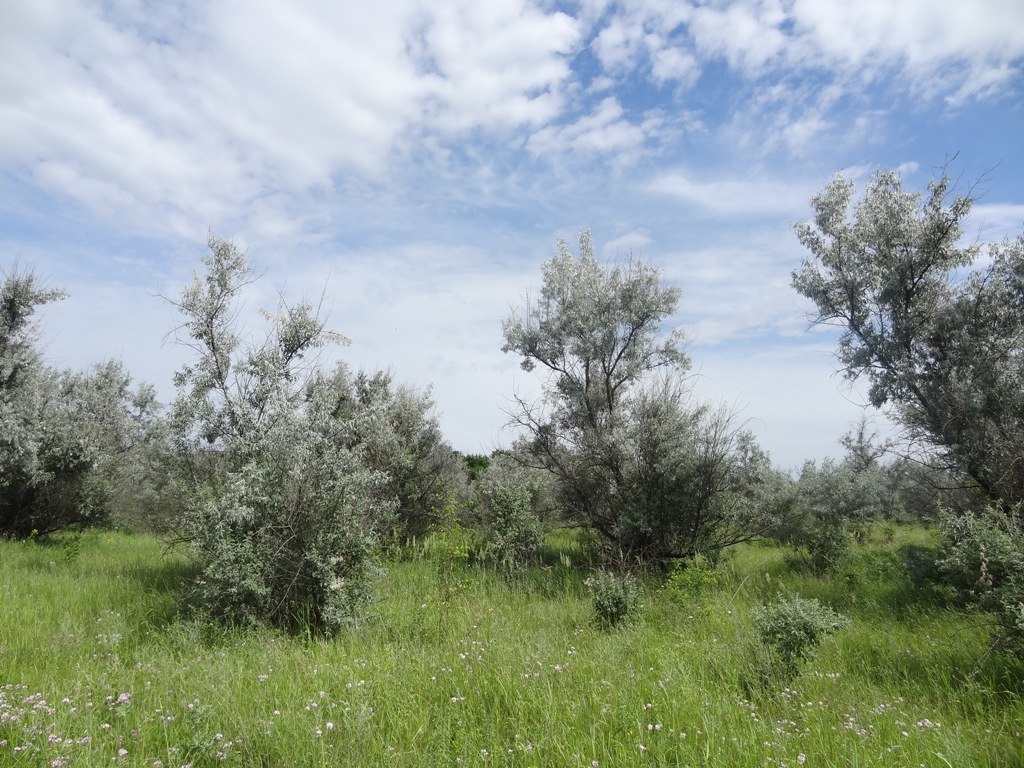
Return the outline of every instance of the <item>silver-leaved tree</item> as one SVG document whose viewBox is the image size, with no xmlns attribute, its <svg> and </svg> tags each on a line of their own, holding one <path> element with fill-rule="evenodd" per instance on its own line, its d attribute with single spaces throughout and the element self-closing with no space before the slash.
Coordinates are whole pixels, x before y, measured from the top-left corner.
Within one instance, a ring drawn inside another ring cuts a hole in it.
<svg viewBox="0 0 1024 768">
<path fill-rule="evenodd" d="M 331 388 L 306 386 L 317 379 L 317 351 L 346 339 L 329 331 L 310 302 L 282 305 L 277 312 L 263 312 L 269 328 L 265 338 L 255 344 L 242 337 L 237 318 L 241 293 L 255 278 L 243 254 L 232 241 L 210 237 L 205 274 L 196 278 L 173 303 L 185 317 L 177 332 L 180 340 L 196 351 L 196 361 L 176 374 L 177 395 L 172 417 L 181 455 L 191 477 L 186 532 L 203 569 L 195 593 L 203 608 L 233 624 L 268 623 L 284 628 L 305 628 L 330 634 L 350 622 L 367 598 L 376 531 L 394 513 L 396 502 L 387 491 L 387 475 L 366 465 L 361 447 L 348 440 L 355 419 L 371 417 L 365 412 L 349 414 L 344 425 L 337 417 L 337 402 Z"/>
<path fill-rule="evenodd" d="M 1009 510 L 1024 497 L 1024 236 L 983 247 L 963 240 L 964 222 L 974 202 L 969 194 L 952 197 L 948 175 L 931 182 L 926 196 L 904 189 L 896 172 L 876 172 L 861 199 L 854 204 L 854 183 L 838 175 L 812 201 L 814 221 L 796 225 L 796 233 L 811 255 L 793 275 L 794 288 L 813 302 L 817 310 L 813 323 L 841 327 L 838 354 L 846 378 L 867 380 L 871 404 L 887 410 L 913 446 L 924 448 L 935 464 L 952 469 L 991 500 Z"/>
<path fill-rule="evenodd" d="M 567 521 L 596 531 L 612 550 L 627 560 L 690 556 L 699 552 L 715 553 L 723 547 L 751 538 L 769 525 L 766 505 L 751 502 L 757 491 L 737 486 L 740 477 L 766 477 L 766 473 L 739 471 L 746 455 L 767 463 L 766 455 L 739 449 L 752 440 L 734 425 L 729 412 L 694 403 L 685 379 L 690 364 L 680 331 L 665 332 L 663 326 L 676 312 L 681 290 L 663 282 L 657 269 L 638 260 L 605 267 L 595 258 L 590 232 L 582 233 L 578 257 L 560 240 L 555 255 L 542 266 L 543 282 L 539 296 L 516 311 L 503 323 L 504 352 L 519 354 L 523 370 L 542 372 L 543 399 L 535 403 L 518 396 L 512 423 L 523 432 L 523 443 L 512 455 L 547 471 L 555 478 L 559 505 Z"/>
<path fill-rule="evenodd" d="M 39 307 L 67 296 L 62 290 L 46 288 L 31 271 L 11 271 L 0 286 L 0 535 L 23 538 L 109 522 L 115 508 L 132 506 L 142 499 L 155 476 L 145 464 L 140 450 L 156 436 L 159 410 L 152 387 L 141 385 L 133 390 L 130 377 L 119 361 L 105 361 L 80 372 L 58 370 L 44 364 L 38 349 L 38 333 L 32 318 Z"/>
<path fill-rule="evenodd" d="M 972 514 L 945 513 L 942 522 L 948 549 L 941 569 L 966 599 L 976 600 L 999 618 L 994 644 L 1024 657 L 1024 450 L 1024 235 L 986 246 L 963 242 L 964 224 L 974 201 L 970 194 L 952 196 L 947 174 L 930 182 L 926 196 L 904 189 L 897 173 L 878 171 L 854 205 L 854 184 L 838 175 L 811 201 L 815 219 L 796 227 L 797 236 L 812 254 L 793 276 L 793 287 L 816 304 L 814 323 L 841 327 L 838 355 L 848 380 L 867 379 L 871 404 L 885 410 L 901 428 L 915 459 L 958 481 L 969 491 L 965 506 Z M 987 508 L 979 511 L 977 501 L 987 501 Z"/>
</svg>

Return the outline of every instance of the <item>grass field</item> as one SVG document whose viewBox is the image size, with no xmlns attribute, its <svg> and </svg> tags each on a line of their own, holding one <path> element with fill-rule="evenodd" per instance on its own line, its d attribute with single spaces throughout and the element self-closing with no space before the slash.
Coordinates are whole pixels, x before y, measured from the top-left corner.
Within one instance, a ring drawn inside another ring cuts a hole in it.
<svg viewBox="0 0 1024 768">
<path fill-rule="evenodd" d="M 895 542 L 864 547 L 845 571 L 825 580 L 792 572 L 778 547 L 739 547 L 719 566 L 717 586 L 703 598 L 667 593 L 650 579 L 639 618 L 608 631 L 594 625 L 583 557 L 564 536 L 545 566 L 513 580 L 473 566 L 453 580 L 424 552 L 387 565 L 376 586 L 376 599 L 361 626 L 333 639 L 297 638 L 266 630 L 230 631 L 180 614 L 174 590 L 191 577 L 187 562 L 152 538 L 99 532 L 45 544 L 0 542 L 0 766 L 567 766 L 1024 766 L 1024 668 L 987 652 L 986 617 L 965 612 L 939 595 L 910 585 L 899 545 L 928 542 L 924 530 L 899 530 Z M 851 618 L 791 683 L 752 689 L 748 684 L 757 668 L 751 610 L 781 593 L 817 598 Z"/>
</svg>

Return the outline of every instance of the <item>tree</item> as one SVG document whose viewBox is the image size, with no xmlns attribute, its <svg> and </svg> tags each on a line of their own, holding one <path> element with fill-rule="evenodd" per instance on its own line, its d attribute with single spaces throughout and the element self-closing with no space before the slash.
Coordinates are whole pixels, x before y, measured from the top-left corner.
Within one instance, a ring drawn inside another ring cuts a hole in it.
<svg viewBox="0 0 1024 768">
<path fill-rule="evenodd" d="M 361 446 L 351 447 L 343 437 L 353 426 L 336 419 L 336 399 L 327 387 L 308 387 L 318 374 L 316 350 L 345 339 L 329 331 L 309 301 L 280 306 L 277 313 L 263 312 L 269 331 L 260 343 L 248 343 L 237 326 L 240 293 L 255 278 L 242 252 L 231 242 L 210 237 L 205 275 L 196 277 L 174 303 L 185 317 L 179 330 L 197 354 L 197 360 L 177 373 L 173 420 L 178 445 L 191 477 L 185 532 L 204 569 L 195 591 L 201 605 L 215 615 L 237 625 L 264 622 L 282 627 L 331 633 L 351 622 L 367 598 L 377 531 L 396 506 L 387 489 L 387 475 L 366 465 Z"/>
<path fill-rule="evenodd" d="M 662 323 L 676 312 L 680 289 L 663 284 L 658 270 L 637 260 L 604 268 L 595 259 L 589 231 L 580 236 L 580 256 L 573 255 L 564 241 L 558 242 L 556 254 L 542 266 L 543 284 L 538 300 L 515 312 L 503 323 L 504 352 L 520 354 L 522 369 L 544 373 L 542 402 L 534 404 L 517 397 L 518 409 L 511 423 L 523 430 L 528 450 L 515 453 L 523 460 L 554 475 L 559 503 L 567 520 L 592 529 L 627 559 L 692 555 L 701 550 L 714 550 L 751 536 L 748 526 L 736 525 L 727 502 L 738 433 L 729 414 L 691 404 L 684 377 L 689 365 L 680 330 L 663 334 Z"/>
<path fill-rule="evenodd" d="M 38 307 L 67 296 L 63 291 L 43 288 L 31 271 L 6 275 L 0 293 L 0 534 L 18 537 L 47 534 L 69 528 L 105 523 L 113 506 L 135 491 L 122 481 L 140 445 L 148 440 L 160 411 L 151 386 L 143 385 L 132 391 L 131 378 L 119 362 L 107 361 L 82 372 L 58 371 L 44 365 L 36 347 L 38 332 L 30 320 Z"/>
<path fill-rule="evenodd" d="M 1024 303 L 1024 236 L 987 246 L 961 245 L 962 230 L 974 200 L 970 194 L 951 197 L 950 178 L 945 175 L 929 184 L 927 196 L 904 190 L 897 173 L 879 171 L 873 176 L 862 198 L 853 206 L 854 184 L 838 175 L 811 201 L 815 219 L 794 227 L 800 241 L 812 254 L 793 275 L 793 287 L 817 306 L 814 324 L 842 327 L 837 353 L 848 380 L 867 379 L 871 405 L 887 409 L 912 444 L 924 447 L 939 466 L 954 470 L 1007 510 L 1024 498 Z"/>
<path fill-rule="evenodd" d="M 349 450 L 359 451 L 366 467 L 386 475 L 386 490 L 398 506 L 378 534 L 388 541 L 403 544 L 415 538 L 421 538 L 440 522 L 442 508 L 449 502 L 450 492 L 464 481 L 462 461 L 444 439 L 429 392 L 420 392 L 409 386 L 395 383 L 391 372 L 353 373 L 342 363 L 331 376 L 318 376 L 309 387 L 311 395 L 332 403 L 331 417 L 336 424 L 334 439 Z"/>
</svg>

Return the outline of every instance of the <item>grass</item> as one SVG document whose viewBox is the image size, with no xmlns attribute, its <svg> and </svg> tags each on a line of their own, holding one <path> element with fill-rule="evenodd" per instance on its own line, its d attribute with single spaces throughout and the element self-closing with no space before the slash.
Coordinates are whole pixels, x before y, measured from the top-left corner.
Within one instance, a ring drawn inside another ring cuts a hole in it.
<svg viewBox="0 0 1024 768">
<path fill-rule="evenodd" d="M 152 538 L 94 532 L 52 544 L 0 542 L 0 766 L 455 766 L 785 766 L 1024 766 L 1024 668 L 987 652 L 985 618 L 961 610 L 940 593 L 913 588 L 902 565 L 901 544 L 928 545 L 927 532 L 906 528 L 892 541 L 862 547 L 845 571 L 825 579 L 792 572 L 782 549 L 760 545 L 739 547 L 718 567 L 718 585 L 702 597 L 667 593 L 651 578 L 638 619 L 609 632 L 593 623 L 583 554 L 567 536 L 552 541 L 543 566 L 515 580 L 475 566 L 443 581 L 429 548 L 388 566 L 363 624 L 334 639 L 297 638 L 266 630 L 230 631 L 180 614 L 174 590 L 191 577 L 187 562 Z M 794 681 L 750 689 L 757 664 L 751 610 L 780 593 L 815 597 L 851 618 L 852 624 L 823 645 Z"/>
</svg>

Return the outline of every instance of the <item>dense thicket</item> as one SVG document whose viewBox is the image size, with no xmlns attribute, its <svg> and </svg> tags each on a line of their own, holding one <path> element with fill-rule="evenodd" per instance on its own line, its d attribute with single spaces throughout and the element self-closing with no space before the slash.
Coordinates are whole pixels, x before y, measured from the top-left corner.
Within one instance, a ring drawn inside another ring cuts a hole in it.
<svg viewBox="0 0 1024 768">
<path fill-rule="evenodd" d="M 133 389 L 131 378 L 119 362 L 107 361 L 80 372 L 58 370 L 45 365 L 37 348 L 38 336 L 32 318 L 39 307 L 67 296 L 63 291 L 43 287 L 32 272 L 14 272 L 5 276 L 0 293 L 0 535 L 18 537 L 41 536 L 68 528 L 109 522 L 112 510 L 138 500 L 145 485 L 137 476 L 140 449 L 155 439 L 158 409 L 152 388 L 143 384 Z"/>
<path fill-rule="evenodd" d="M 382 534 L 409 535 L 428 528 L 445 493 L 446 466 L 454 461 L 451 450 L 442 441 L 429 398 L 404 387 L 395 387 L 387 374 L 352 376 L 344 366 L 327 375 L 318 363 L 318 350 L 347 340 L 328 330 L 311 302 L 281 303 L 276 312 L 265 312 L 267 335 L 256 343 L 243 337 L 237 323 L 241 293 L 255 278 L 243 254 L 233 243 L 211 237 L 205 268 L 173 303 L 185 317 L 177 335 L 197 353 L 195 361 L 178 372 L 172 418 L 182 462 L 191 474 L 185 528 L 203 570 L 195 592 L 202 607 L 231 623 L 267 622 L 285 628 L 304 628 L 331 633 L 353 620 L 368 597 L 374 552 Z"/>
<path fill-rule="evenodd" d="M 871 404 L 886 409 L 899 426 L 916 460 L 961 483 L 969 498 L 942 512 L 946 552 L 941 566 L 946 577 L 964 596 L 995 612 L 1001 628 L 996 637 L 1003 647 L 1024 654 L 1024 560 L 1021 556 L 1021 516 L 1024 505 L 1024 235 L 986 246 L 963 242 L 964 224 L 974 202 L 970 194 L 951 197 L 948 175 L 932 181 L 925 196 L 904 189 L 897 173 L 879 171 L 873 176 L 862 198 L 853 204 L 854 185 L 839 175 L 813 200 L 814 220 L 796 227 L 799 239 L 813 254 L 793 276 L 793 287 L 816 304 L 814 323 L 842 327 L 838 353 L 847 379 L 867 379 Z"/>
</svg>

